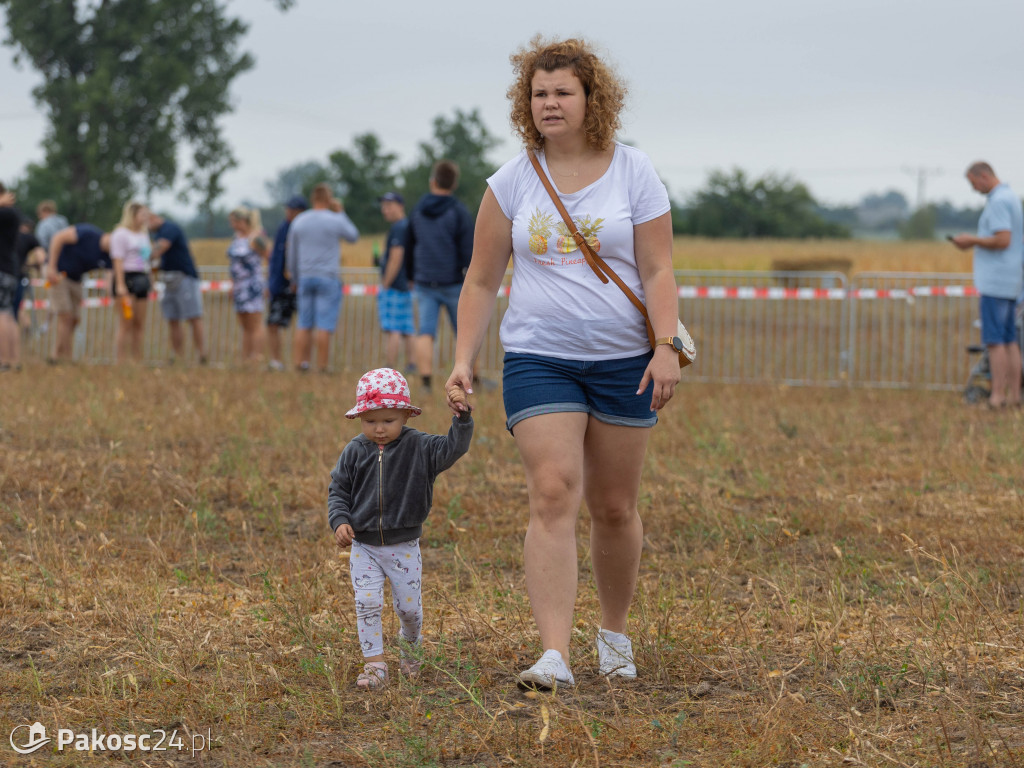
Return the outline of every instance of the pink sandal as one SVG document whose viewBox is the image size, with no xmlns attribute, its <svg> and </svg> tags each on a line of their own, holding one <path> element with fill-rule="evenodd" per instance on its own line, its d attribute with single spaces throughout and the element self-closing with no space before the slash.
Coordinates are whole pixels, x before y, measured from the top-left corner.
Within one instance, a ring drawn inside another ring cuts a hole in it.
<svg viewBox="0 0 1024 768">
<path fill-rule="evenodd" d="M 369 662 L 364 665 L 363 671 L 357 676 L 357 685 L 360 689 L 369 690 L 376 690 L 385 687 L 388 679 L 388 670 L 386 662 Z"/>
</svg>

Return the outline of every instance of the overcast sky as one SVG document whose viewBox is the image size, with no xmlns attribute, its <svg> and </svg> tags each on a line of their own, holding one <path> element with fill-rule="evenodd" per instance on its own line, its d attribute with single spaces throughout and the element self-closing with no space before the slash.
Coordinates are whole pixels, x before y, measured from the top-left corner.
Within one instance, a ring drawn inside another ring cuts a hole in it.
<svg viewBox="0 0 1024 768">
<path fill-rule="evenodd" d="M 432 118 L 478 107 L 489 130 L 505 141 L 491 156 L 499 164 L 519 150 L 508 129 L 506 91 L 512 75 L 507 56 L 534 35 L 587 37 L 606 53 L 630 87 L 622 137 L 647 152 L 675 198 L 683 200 L 704 183 L 710 170 L 739 167 L 756 176 L 771 171 L 802 179 L 821 202 L 855 202 L 866 193 L 898 188 L 915 204 L 919 168 L 926 172 L 926 200 L 976 206 L 983 202 L 962 177 L 971 160 L 988 159 L 1002 179 L 1024 194 L 1024 54 L 1024 3 L 992 0 L 861 0 L 831 4 L 820 0 L 608 1 L 483 3 L 478 0 L 364 2 L 301 0 L 284 14 L 269 0 L 232 0 L 229 7 L 251 23 L 246 47 L 256 55 L 257 66 L 234 82 L 235 112 L 223 122 L 241 165 L 226 178 L 225 206 L 247 201 L 267 202 L 264 183 L 283 168 L 308 159 L 323 161 L 332 150 L 350 147 L 353 135 L 372 131 L 407 164 L 414 158 L 418 141 L 430 139 Z M 45 126 L 29 94 L 37 75 L 12 67 L 10 49 L 0 49 L 0 179 L 13 179 L 42 157 L 39 141 Z"/>
</svg>

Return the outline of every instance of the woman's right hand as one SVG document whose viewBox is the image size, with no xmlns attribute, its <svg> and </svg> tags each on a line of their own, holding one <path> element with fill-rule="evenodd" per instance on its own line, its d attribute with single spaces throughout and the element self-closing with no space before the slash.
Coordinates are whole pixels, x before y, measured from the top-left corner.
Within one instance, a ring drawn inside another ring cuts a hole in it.
<svg viewBox="0 0 1024 768">
<path fill-rule="evenodd" d="M 48 265 L 45 276 L 45 281 L 51 285 L 55 285 L 61 281 L 63 275 L 52 265 Z"/>
<path fill-rule="evenodd" d="M 473 380 L 472 367 L 464 364 L 456 363 L 451 374 L 445 384 L 446 397 L 448 406 L 452 413 L 457 416 L 471 409 L 463 394 L 473 394 L 472 386 Z"/>
</svg>

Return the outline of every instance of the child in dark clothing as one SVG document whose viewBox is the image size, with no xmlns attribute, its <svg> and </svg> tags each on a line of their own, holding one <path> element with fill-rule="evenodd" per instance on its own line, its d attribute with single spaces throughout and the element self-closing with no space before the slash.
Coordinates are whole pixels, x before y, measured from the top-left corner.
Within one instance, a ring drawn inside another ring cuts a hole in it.
<svg viewBox="0 0 1024 768">
<path fill-rule="evenodd" d="M 423 524 L 431 508 L 433 484 L 438 474 L 452 466 L 468 450 L 474 428 L 470 409 L 453 418 L 448 435 L 431 435 L 405 426 L 408 419 L 421 413 L 421 409 L 411 404 L 408 383 L 401 373 L 387 367 L 366 372 L 357 383 L 357 403 L 345 416 L 362 420 L 362 432 L 346 445 L 331 475 L 328 497 L 328 519 L 339 547 L 352 547 L 350 566 L 355 598 L 358 632 L 365 663 L 356 685 L 369 691 L 385 686 L 389 675 L 383 653 L 382 615 L 384 582 L 390 580 L 394 607 L 402 626 L 403 651 L 419 644 L 422 623 L 420 538 Z M 411 653 L 404 652 L 401 664 L 403 674 L 414 675 L 420 666 Z M 464 403 L 466 393 L 455 393 Z"/>
</svg>

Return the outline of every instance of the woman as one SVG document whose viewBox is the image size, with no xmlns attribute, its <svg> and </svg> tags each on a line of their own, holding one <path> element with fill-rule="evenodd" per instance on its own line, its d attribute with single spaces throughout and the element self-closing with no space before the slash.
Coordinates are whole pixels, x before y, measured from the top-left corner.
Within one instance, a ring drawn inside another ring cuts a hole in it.
<svg viewBox="0 0 1024 768">
<path fill-rule="evenodd" d="M 490 178 L 478 214 L 473 255 L 460 300 L 455 364 L 445 390 L 471 389 L 473 361 L 480 349 L 511 252 L 514 266 L 509 303 L 499 335 L 505 351 L 503 380 L 507 427 L 512 432 L 524 464 L 530 508 L 524 555 L 527 589 L 544 652 L 538 662 L 518 676 L 520 685 L 545 689 L 574 684 L 568 649 L 577 587 L 575 523 L 583 499 L 591 516 L 591 550 L 602 619 L 596 641 L 602 675 L 631 679 L 637 675 L 626 622 L 638 575 L 643 533 L 637 507 L 642 466 L 649 432 L 680 378 L 677 352 L 666 343 L 651 351 L 642 316 L 615 284 L 602 284 L 577 250 L 526 153 L 533 149 L 586 240 L 646 304 L 657 336 L 673 336 L 679 310 L 671 256 L 672 236 L 668 195 L 645 154 L 614 141 L 625 91 L 618 79 L 585 42 L 573 39 L 549 44 L 538 38 L 511 58 L 517 78 L 508 92 L 513 126 L 526 148 Z M 449 397 L 449 407 L 456 412 L 465 408 Z"/>
<path fill-rule="evenodd" d="M 113 292 L 121 311 L 117 334 L 117 358 L 120 362 L 129 356 L 136 361 L 141 361 L 149 292 L 151 288 L 150 273 L 150 257 L 152 249 L 147 226 L 149 211 L 145 205 L 136 201 L 130 201 L 124 204 L 120 222 L 110 236 L 110 255 L 113 265 L 114 275 Z"/>
<path fill-rule="evenodd" d="M 233 285 L 232 293 L 237 315 L 242 331 L 242 355 L 244 363 L 259 364 L 263 350 L 264 335 L 262 318 L 265 307 L 265 264 L 269 255 L 269 243 L 262 229 L 259 210 L 240 206 L 229 213 L 229 223 L 235 235 L 228 249 L 228 254 Z"/>
</svg>

